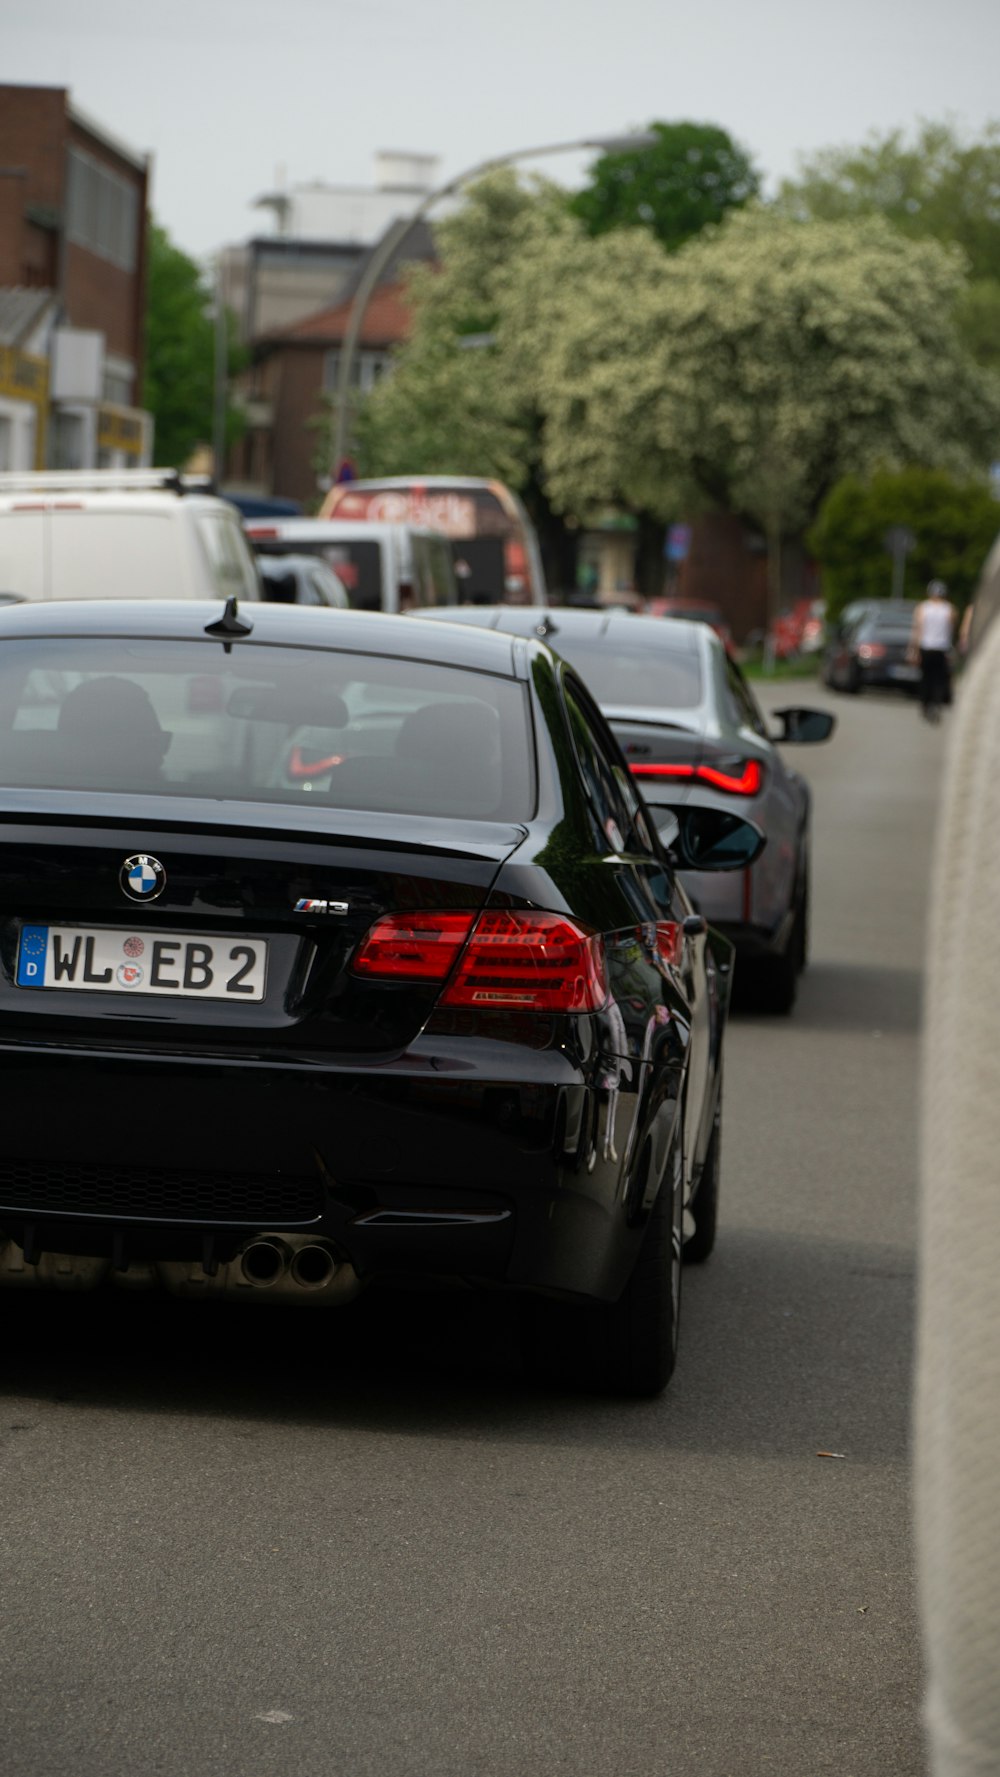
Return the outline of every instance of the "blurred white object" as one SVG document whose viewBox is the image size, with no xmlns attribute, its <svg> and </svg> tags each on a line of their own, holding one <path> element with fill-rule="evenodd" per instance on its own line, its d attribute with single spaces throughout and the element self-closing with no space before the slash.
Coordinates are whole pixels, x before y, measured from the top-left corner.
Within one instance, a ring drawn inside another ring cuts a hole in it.
<svg viewBox="0 0 1000 1777">
<path fill-rule="evenodd" d="M 928 1678 L 926 1715 L 933 1777 L 995 1777 L 1000 1770 L 1000 1104 L 996 1073 L 1000 1042 L 1000 934 L 993 888 L 1000 872 L 1000 625 L 993 626 L 965 674 L 954 720 L 939 827 L 929 934 L 922 1097 L 922 1186 L 915 1474 L 920 1597 Z"/>
</svg>

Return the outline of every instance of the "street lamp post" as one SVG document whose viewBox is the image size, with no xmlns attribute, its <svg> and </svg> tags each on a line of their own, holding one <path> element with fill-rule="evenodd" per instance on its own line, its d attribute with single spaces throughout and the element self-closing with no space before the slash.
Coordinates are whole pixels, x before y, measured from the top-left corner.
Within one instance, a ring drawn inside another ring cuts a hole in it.
<svg viewBox="0 0 1000 1777">
<path fill-rule="evenodd" d="M 216 486 L 220 486 L 224 477 L 226 420 L 228 397 L 228 355 L 227 320 L 223 295 L 222 260 L 220 255 L 215 267 L 213 402 L 212 449 L 213 461 L 213 479 Z"/>
<path fill-rule="evenodd" d="M 556 154 L 598 149 L 604 152 L 626 152 L 651 148 L 659 139 L 654 131 L 644 131 L 621 136 L 597 137 L 518 150 L 484 160 L 429 193 L 410 217 L 397 219 L 374 249 L 354 296 L 339 360 L 335 398 L 336 404 L 332 457 L 335 476 L 344 459 L 348 441 L 348 409 L 358 342 L 370 298 L 385 268 L 433 206 L 469 183 L 496 170 L 519 162 Z"/>
</svg>

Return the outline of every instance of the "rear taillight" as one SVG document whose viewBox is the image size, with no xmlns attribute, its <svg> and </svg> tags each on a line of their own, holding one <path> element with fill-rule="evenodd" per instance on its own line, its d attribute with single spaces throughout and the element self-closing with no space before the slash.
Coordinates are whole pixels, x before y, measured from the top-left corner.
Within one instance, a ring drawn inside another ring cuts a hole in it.
<svg viewBox="0 0 1000 1777">
<path fill-rule="evenodd" d="M 355 973 L 370 979 L 421 981 L 440 984 L 447 978 L 468 935 L 475 917 L 473 913 L 417 912 L 413 913 L 384 915 L 373 925 L 353 958 L 352 967 Z"/>
<path fill-rule="evenodd" d="M 352 961 L 354 972 L 369 979 L 441 982 L 451 976 L 440 1003 L 451 1008 L 515 1008 L 553 1012 L 591 1012 L 602 1008 L 608 997 L 602 940 L 560 914 L 517 910 L 482 913 L 422 913 L 385 915 L 372 927 Z"/>
<path fill-rule="evenodd" d="M 755 758 L 737 762 L 729 769 L 704 764 L 693 765 L 689 763 L 633 764 L 630 769 L 633 775 L 640 778 L 669 778 L 701 781 L 727 793 L 752 796 L 760 792 L 764 779 L 763 767 Z"/>
<path fill-rule="evenodd" d="M 858 648 L 858 659 L 863 663 L 870 663 L 884 658 L 887 651 L 885 645 L 874 643 L 863 643 Z"/>
<path fill-rule="evenodd" d="M 441 1002 L 450 1007 L 521 1007 L 543 1011 L 594 1012 L 608 1000 L 602 941 L 563 916 L 542 912 L 505 911 L 485 913 L 479 918 Z"/>
</svg>

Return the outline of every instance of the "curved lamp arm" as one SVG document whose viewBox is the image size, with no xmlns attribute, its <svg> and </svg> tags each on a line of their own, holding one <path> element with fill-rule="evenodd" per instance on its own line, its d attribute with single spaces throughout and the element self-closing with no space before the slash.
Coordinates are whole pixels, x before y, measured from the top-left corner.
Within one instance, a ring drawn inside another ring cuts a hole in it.
<svg viewBox="0 0 1000 1777">
<path fill-rule="evenodd" d="M 453 178 L 427 195 L 410 217 L 397 219 L 374 248 L 354 296 L 338 364 L 334 437 L 332 455 L 335 475 L 345 456 L 348 439 L 349 398 L 358 342 L 370 299 L 386 266 L 434 205 L 467 184 L 494 171 L 520 161 L 561 153 L 598 149 L 604 152 L 628 152 L 652 147 L 659 139 L 654 131 L 646 131 L 615 137 L 592 138 L 517 150 L 485 160 Z"/>
</svg>

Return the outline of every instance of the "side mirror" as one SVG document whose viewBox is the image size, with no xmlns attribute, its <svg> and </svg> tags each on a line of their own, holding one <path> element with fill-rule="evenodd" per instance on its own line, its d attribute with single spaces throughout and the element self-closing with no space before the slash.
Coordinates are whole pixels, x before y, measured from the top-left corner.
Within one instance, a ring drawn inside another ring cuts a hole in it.
<svg viewBox="0 0 1000 1777">
<path fill-rule="evenodd" d="M 773 720 L 780 725 L 779 731 L 771 737 L 777 741 L 798 744 L 809 744 L 826 741 L 834 731 L 837 717 L 829 713 L 809 708 L 791 707 L 773 712 Z"/>
<path fill-rule="evenodd" d="M 680 869 L 719 872 L 746 868 L 756 860 L 766 844 L 765 836 L 757 826 L 735 814 L 714 808 L 685 805 L 678 808 L 656 808 L 655 813 L 658 836 L 672 863 Z"/>
</svg>

